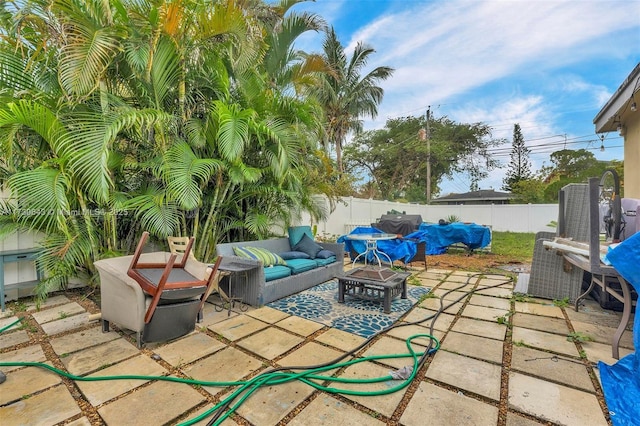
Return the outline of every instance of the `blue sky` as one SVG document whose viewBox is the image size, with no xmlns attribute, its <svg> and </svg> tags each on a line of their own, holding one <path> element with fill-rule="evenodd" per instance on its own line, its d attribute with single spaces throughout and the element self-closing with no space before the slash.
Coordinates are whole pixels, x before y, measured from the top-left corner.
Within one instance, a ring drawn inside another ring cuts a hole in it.
<svg viewBox="0 0 640 426">
<path fill-rule="evenodd" d="M 381 84 L 386 92 L 377 119 L 364 121 L 366 130 L 382 128 L 388 118 L 424 114 L 429 105 L 434 116 L 446 116 L 461 123 L 483 122 L 493 127 L 493 137 L 508 139 L 508 145 L 494 154 L 504 165 L 480 183 L 480 188 L 500 190 L 508 163 L 514 123 L 519 123 L 527 145 L 531 151 L 530 158 L 534 169 L 550 164 L 549 154 L 559 148 L 590 149 L 599 160 L 623 159 L 623 137 L 609 132 L 604 140 L 605 152 L 600 151 L 601 142 L 594 130 L 593 118 L 640 60 L 640 0 L 486 0 L 319 0 L 296 5 L 294 10 L 316 13 L 334 27 L 341 41 L 350 52 L 358 41 L 364 42 L 376 50 L 369 64 L 371 68 L 383 65 L 395 68 L 394 76 Z M 470 179 L 463 174 L 442 183 L 440 194 L 469 191 Z M 300 40 L 298 47 L 307 51 L 319 51 L 323 37 L 317 34 L 307 34 Z"/>
</svg>

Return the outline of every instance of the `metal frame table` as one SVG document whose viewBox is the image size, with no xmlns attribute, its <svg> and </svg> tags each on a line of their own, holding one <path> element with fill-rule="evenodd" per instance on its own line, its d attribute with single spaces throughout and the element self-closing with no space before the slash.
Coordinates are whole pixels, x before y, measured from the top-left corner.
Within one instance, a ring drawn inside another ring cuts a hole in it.
<svg viewBox="0 0 640 426">
<path fill-rule="evenodd" d="M 338 303 L 344 303 L 344 296 L 347 295 L 366 300 L 377 301 L 383 301 L 383 312 L 387 314 L 391 312 L 391 300 L 400 294 L 402 299 L 407 299 L 407 291 L 406 282 L 411 273 L 396 272 L 386 268 L 379 270 L 365 267 L 350 270 L 343 276 L 338 278 Z M 384 279 L 377 279 L 380 275 Z"/>
<path fill-rule="evenodd" d="M 244 312 L 244 311 L 248 310 L 248 306 L 242 301 L 243 297 L 234 297 L 233 290 L 234 281 L 236 281 L 237 277 L 234 280 L 234 276 L 243 275 L 245 287 L 247 285 L 248 279 L 248 273 L 253 269 L 257 268 L 257 266 L 250 264 L 238 262 L 230 260 L 226 257 L 223 257 L 218 269 L 222 273 L 228 276 L 228 284 L 229 282 L 228 295 L 220 288 L 217 290 L 224 302 L 225 298 L 228 305 L 228 316 L 230 316 L 232 308 L 235 304 L 235 301 L 239 301 L 240 305 L 240 310 Z"/>
<path fill-rule="evenodd" d="M 8 250 L 0 252 L 0 308 L 3 313 L 5 310 L 5 294 L 4 271 L 4 263 L 27 261 L 35 261 L 41 248 L 28 248 L 26 249 Z M 33 281 L 19 282 L 11 285 L 12 287 L 21 288 L 25 288 L 39 283 L 43 276 L 42 272 L 36 264 L 36 271 L 37 279 Z"/>
<path fill-rule="evenodd" d="M 383 240 L 390 240 L 398 238 L 397 234 L 381 233 L 374 233 L 370 234 L 350 234 L 346 236 L 349 240 L 366 241 L 366 250 L 362 253 L 358 254 L 352 263 L 352 268 L 354 268 L 357 261 L 362 257 L 364 257 L 364 263 L 367 267 L 368 255 L 370 252 L 377 261 L 379 269 L 382 269 L 382 263 L 380 259 L 381 255 L 387 259 L 389 266 L 393 264 L 389 256 L 385 253 L 377 249 L 377 242 Z"/>
</svg>

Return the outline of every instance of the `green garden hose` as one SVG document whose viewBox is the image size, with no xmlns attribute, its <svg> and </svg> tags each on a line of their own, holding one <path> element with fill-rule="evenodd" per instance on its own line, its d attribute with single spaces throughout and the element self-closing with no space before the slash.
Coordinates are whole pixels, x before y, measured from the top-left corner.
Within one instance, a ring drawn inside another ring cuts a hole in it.
<svg viewBox="0 0 640 426">
<path fill-rule="evenodd" d="M 239 397 L 238 401 L 228 410 L 218 417 L 214 424 L 218 425 L 228 417 L 250 396 L 261 387 L 281 384 L 299 380 L 316 389 L 335 394 L 366 396 L 373 396 L 389 394 L 402 389 L 410 384 L 417 373 L 419 366 L 419 357 L 425 356 L 425 352 L 416 353 L 412 347 L 411 341 L 417 338 L 424 337 L 428 338 L 435 343 L 435 348 L 428 350 L 427 354 L 432 353 L 439 349 L 440 343 L 436 338 L 428 334 L 415 334 L 406 339 L 406 343 L 409 353 L 401 354 L 377 355 L 354 359 L 343 363 L 326 365 L 321 367 L 295 373 L 282 371 L 265 372 L 247 381 L 238 381 L 226 382 L 206 381 L 167 376 L 124 375 L 87 377 L 74 375 L 46 364 L 37 362 L 0 362 L 0 367 L 37 367 L 47 369 L 63 377 L 76 381 L 136 380 L 155 381 L 165 381 L 204 386 L 222 387 L 239 386 L 235 391 L 213 407 L 200 415 L 181 424 L 181 426 L 187 426 L 201 421 Z M 340 368 L 371 360 L 412 357 L 413 361 L 413 369 L 410 376 L 400 384 L 396 386 L 377 391 L 359 391 L 323 386 L 312 381 L 312 379 L 343 383 L 368 384 L 395 380 L 391 375 L 368 379 L 351 379 L 327 376 L 318 374 L 324 371 Z M 0 334 L 22 320 L 20 319 L 1 329 Z"/>
</svg>

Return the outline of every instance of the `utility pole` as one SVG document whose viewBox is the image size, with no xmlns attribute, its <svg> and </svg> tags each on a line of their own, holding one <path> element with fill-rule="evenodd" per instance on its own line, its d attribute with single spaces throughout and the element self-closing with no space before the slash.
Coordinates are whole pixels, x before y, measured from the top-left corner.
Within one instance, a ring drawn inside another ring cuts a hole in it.
<svg viewBox="0 0 640 426">
<path fill-rule="evenodd" d="M 431 181 L 430 146 L 430 130 L 429 126 L 430 116 L 430 107 L 429 105 L 426 114 L 426 130 L 423 128 L 419 130 L 418 134 L 420 142 L 426 140 L 427 146 L 427 171 L 426 192 L 426 196 L 427 204 L 430 204 L 431 196 Z"/>
</svg>

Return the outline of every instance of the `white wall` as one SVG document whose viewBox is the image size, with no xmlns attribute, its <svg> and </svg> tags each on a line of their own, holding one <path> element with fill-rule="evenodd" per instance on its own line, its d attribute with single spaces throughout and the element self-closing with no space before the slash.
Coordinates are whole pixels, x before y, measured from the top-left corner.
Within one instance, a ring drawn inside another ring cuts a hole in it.
<svg viewBox="0 0 640 426">
<path fill-rule="evenodd" d="M 423 221 L 437 223 L 439 219 L 443 219 L 451 215 L 455 215 L 462 221 L 491 226 L 494 231 L 529 232 L 548 231 L 555 232 L 555 227 L 546 226 L 553 221 L 557 221 L 558 213 L 558 204 L 462 205 L 433 205 L 413 204 L 348 197 L 344 197 L 342 202 L 338 202 L 335 210 L 331 214 L 328 220 L 317 224 L 319 233 L 341 235 L 347 233 L 356 226 L 368 226 L 382 215 L 391 210 L 421 215 Z M 304 215 L 301 224 L 309 224 L 311 221 L 309 215 Z M 324 199 L 325 204 L 328 210 L 328 202 Z"/>
</svg>

